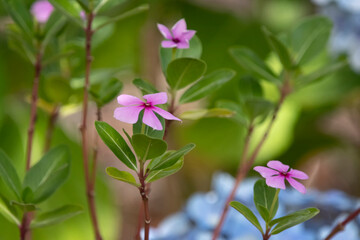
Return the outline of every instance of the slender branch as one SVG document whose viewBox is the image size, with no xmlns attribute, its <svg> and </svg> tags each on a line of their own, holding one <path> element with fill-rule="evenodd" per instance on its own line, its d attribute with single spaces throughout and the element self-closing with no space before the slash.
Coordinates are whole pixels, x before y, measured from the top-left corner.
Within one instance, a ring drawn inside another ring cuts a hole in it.
<svg viewBox="0 0 360 240">
<path fill-rule="evenodd" d="M 48 124 L 46 132 L 45 142 L 44 149 L 44 153 L 45 153 L 50 149 L 52 137 L 55 126 L 55 124 L 57 120 L 59 113 L 60 106 L 55 106 L 50 114 L 48 122 Z"/>
<path fill-rule="evenodd" d="M 214 231 L 213 238 L 211 239 L 216 240 L 220 233 L 221 229 L 226 217 L 229 207 L 230 202 L 232 201 L 239 186 L 241 182 L 246 176 L 249 171 L 250 171 L 252 166 L 255 161 L 257 156 L 266 140 L 272 128 L 274 123 L 277 118 L 278 113 L 286 97 L 291 91 L 288 76 L 285 72 L 285 77 L 284 84 L 281 90 L 279 102 L 274 110 L 271 120 L 260 141 L 257 145 L 255 149 L 249 159 L 245 160 L 246 156 L 242 156 L 241 161 L 234 185 L 232 190 L 226 202 L 219 222 L 217 226 Z M 244 145 L 248 144 L 246 140 Z"/>
<path fill-rule="evenodd" d="M 100 233 L 97 217 L 94 193 L 92 185 L 92 181 L 90 177 L 89 168 L 88 146 L 87 143 L 87 123 L 88 101 L 88 94 L 90 78 L 91 64 L 93 59 L 91 52 L 91 43 L 93 34 L 92 25 L 94 17 L 93 11 L 87 15 L 87 25 L 85 30 L 86 38 L 86 64 L 85 79 L 84 88 L 83 105 L 82 120 L 82 124 L 80 128 L 82 136 L 82 147 L 83 163 L 85 179 L 87 198 L 91 219 L 96 240 L 102 240 L 102 237 Z"/>
<path fill-rule="evenodd" d="M 98 150 L 99 138 L 97 134 L 95 134 L 95 141 L 93 151 L 93 157 L 91 175 L 91 183 L 92 191 L 95 191 L 95 186 L 96 174 L 97 164 Z M 96 117 L 97 121 L 102 121 L 102 116 L 101 107 L 99 106 L 97 106 L 97 110 L 96 114 L 97 118 Z"/>
<path fill-rule="evenodd" d="M 270 228 L 267 227 L 266 231 L 263 235 L 263 240 L 269 240 L 271 236 L 270 232 Z"/>
<path fill-rule="evenodd" d="M 143 204 L 143 208 L 144 228 L 144 240 L 149 240 L 149 233 L 151 220 L 149 211 L 148 196 L 148 192 L 147 186 L 145 182 L 146 176 L 145 177 L 144 167 L 144 163 L 141 162 L 140 165 L 140 172 L 138 173 L 139 181 L 141 185 L 139 188 L 139 189 Z"/>
<path fill-rule="evenodd" d="M 329 240 L 333 237 L 338 233 L 344 230 L 347 224 L 355 219 L 360 213 L 360 208 L 359 208 L 354 211 L 355 212 L 350 213 L 348 217 L 343 221 L 336 225 L 325 239 L 325 240 Z"/>
</svg>

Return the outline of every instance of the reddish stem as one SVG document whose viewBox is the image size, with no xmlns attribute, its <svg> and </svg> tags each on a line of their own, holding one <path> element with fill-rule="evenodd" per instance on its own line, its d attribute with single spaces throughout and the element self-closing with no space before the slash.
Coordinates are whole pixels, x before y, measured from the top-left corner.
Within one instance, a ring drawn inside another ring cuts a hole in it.
<svg viewBox="0 0 360 240">
<path fill-rule="evenodd" d="M 83 105 L 82 120 L 82 124 L 80 128 L 82 136 L 82 147 L 83 163 L 85 179 L 86 189 L 86 193 L 91 219 L 92 224 L 95 235 L 96 240 L 102 240 L 102 237 L 100 233 L 96 211 L 96 207 L 93 186 L 89 171 L 89 159 L 88 155 L 87 134 L 87 123 L 88 101 L 88 94 L 90 78 L 91 64 L 93 59 L 91 53 L 91 43 L 93 34 L 92 25 L 94 17 L 93 11 L 87 15 L 87 25 L 85 30 L 86 38 L 86 67 L 84 88 Z"/>
<path fill-rule="evenodd" d="M 45 153 L 50 149 L 52 137 L 55 126 L 55 124 L 57 120 L 59 112 L 59 106 L 55 106 L 50 114 L 49 118 L 48 125 L 46 133 L 45 141 L 44 152 Z"/>
<path fill-rule="evenodd" d="M 359 208 L 354 211 L 355 212 L 350 213 L 348 217 L 343 221 L 336 225 L 325 239 L 325 240 L 329 240 L 333 237 L 338 233 L 344 230 L 347 224 L 356 218 L 360 213 L 360 208 Z"/>
<path fill-rule="evenodd" d="M 149 210 L 149 206 L 148 201 L 149 203 L 148 193 L 149 191 L 145 182 L 146 176 L 145 172 L 144 171 L 144 164 L 142 163 L 140 163 L 140 172 L 138 173 L 139 181 L 141 185 L 139 188 L 139 189 L 143 204 L 143 208 L 144 228 L 144 240 L 149 240 L 149 233 L 151 220 Z"/>
<path fill-rule="evenodd" d="M 257 146 L 248 160 L 245 159 L 247 155 L 242 154 L 241 162 L 236 178 L 235 183 L 229 196 L 226 202 L 220 219 L 214 231 L 213 238 L 211 239 L 216 240 L 219 235 L 221 231 L 222 226 L 224 223 L 229 207 L 230 202 L 234 199 L 236 191 L 238 188 L 241 182 L 246 176 L 249 171 L 250 171 L 252 166 L 255 161 L 257 156 L 268 136 L 270 132 L 277 117 L 279 111 L 286 97 L 290 91 L 290 87 L 288 79 L 286 78 L 283 86 L 281 90 L 281 95 L 278 103 L 275 109 L 271 120 L 265 132 Z M 245 142 L 245 149 L 249 148 L 247 146 L 249 141 L 248 138 Z M 248 132 L 250 132 L 250 128 L 249 130 Z M 245 154 L 246 154 L 245 150 L 244 150 Z"/>
</svg>

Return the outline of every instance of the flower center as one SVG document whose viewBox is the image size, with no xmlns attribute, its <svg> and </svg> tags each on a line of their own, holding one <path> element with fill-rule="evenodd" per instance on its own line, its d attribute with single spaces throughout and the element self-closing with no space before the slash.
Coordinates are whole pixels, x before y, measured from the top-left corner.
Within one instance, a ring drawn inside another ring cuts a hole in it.
<svg viewBox="0 0 360 240">
<path fill-rule="evenodd" d="M 179 43 L 181 41 L 177 38 L 173 38 L 172 41 L 175 43 Z"/>
<path fill-rule="evenodd" d="M 149 103 L 144 103 L 143 106 L 147 108 L 153 106 Z"/>
<path fill-rule="evenodd" d="M 280 172 L 280 176 L 287 177 L 288 176 L 288 172 Z"/>
</svg>

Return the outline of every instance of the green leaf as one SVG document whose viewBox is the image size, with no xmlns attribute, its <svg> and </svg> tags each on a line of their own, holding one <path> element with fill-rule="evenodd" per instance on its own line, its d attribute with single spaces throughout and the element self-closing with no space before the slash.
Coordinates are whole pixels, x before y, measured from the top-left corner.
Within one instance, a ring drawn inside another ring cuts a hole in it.
<svg viewBox="0 0 360 240">
<path fill-rule="evenodd" d="M 131 145 L 132 145 L 132 140 L 130 136 L 126 131 L 124 128 L 123 131 Z"/>
<path fill-rule="evenodd" d="M 244 112 L 248 117 L 250 120 L 250 122 L 255 120 L 256 118 L 260 118 L 259 122 L 262 122 L 271 112 L 274 108 L 274 107 L 273 103 L 265 99 L 259 98 L 249 98 L 243 100 L 243 106 Z"/>
<path fill-rule="evenodd" d="M 59 223 L 67 220 L 83 212 L 83 208 L 79 206 L 75 205 L 65 205 L 63 206 L 58 208 L 54 210 L 42 213 L 36 216 L 31 223 L 30 227 L 31 229 L 43 227 Z"/>
<path fill-rule="evenodd" d="M 174 151 L 168 152 L 161 156 L 157 158 L 154 158 L 149 164 L 147 168 L 151 171 L 154 170 L 159 170 L 167 168 L 172 166 L 173 165 L 181 158 L 193 149 L 196 145 L 191 143 L 186 145 L 182 148 L 176 151 Z"/>
<path fill-rule="evenodd" d="M 44 52 L 47 45 L 48 45 L 51 40 L 55 38 L 57 33 L 59 33 L 64 26 L 66 22 L 66 17 L 61 14 L 60 12 L 56 11 L 54 11 L 46 23 L 44 29 L 44 38 L 42 42 L 42 47 Z"/>
<path fill-rule="evenodd" d="M 210 109 L 190 110 L 182 113 L 180 116 L 181 119 L 196 120 L 203 118 L 212 117 L 228 118 L 233 116 L 235 112 L 225 108 L 212 108 L 214 109 Z"/>
<path fill-rule="evenodd" d="M 3 0 L 3 3 L 6 9 L 14 21 L 23 31 L 31 40 L 34 36 L 33 29 L 33 17 L 31 16 L 29 11 L 26 6 L 24 1 L 22 0 Z"/>
<path fill-rule="evenodd" d="M 161 130 L 156 130 L 147 125 L 145 125 L 144 134 L 150 137 L 155 138 L 162 139 L 164 135 L 165 127 L 165 119 L 156 113 L 155 114 L 160 121 L 162 125 L 163 129 Z M 143 115 L 144 111 L 141 111 L 139 115 L 139 118 L 137 122 L 133 126 L 133 134 L 138 134 L 142 133 L 142 129 L 143 123 L 142 118 L 143 120 Z"/>
<path fill-rule="evenodd" d="M 276 202 L 273 210 L 271 214 L 270 212 L 274 197 L 275 198 L 276 195 L 276 189 L 274 188 L 268 187 L 263 179 L 260 179 L 255 183 L 254 188 L 254 202 L 256 207 L 263 219 L 267 222 L 271 221 L 271 220 L 275 215 L 277 211 L 279 205 L 278 200 Z"/>
<path fill-rule="evenodd" d="M 10 48 L 15 51 L 26 60 L 31 62 L 33 65 L 35 62 L 35 49 L 31 41 L 27 39 L 23 32 L 21 31 L 17 25 L 13 24 L 8 24 L 6 29 L 6 33 L 8 37 L 8 43 Z"/>
<path fill-rule="evenodd" d="M 230 69 L 222 69 L 214 72 L 204 77 L 187 90 L 181 97 L 180 99 L 180 103 L 187 103 L 195 101 L 207 96 L 216 91 L 229 81 L 235 76 L 235 71 L 234 71 Z"/>
<path fill-rule="evenodd" d="M 6 154 L 1 150 L 0 151 L 0 179 L 7 185 L 9 189 L 11 189 L 16 196 L 19 201 L 21 198 L 21 193 L 20 195 L 21 189 L 21 183 L 18 175 L 12 163 L 12 162 Z"/>
<path fill-rule="evenodd" d="M 15 201 L 10 201 L 10 204 L 13 206 L 18 207 L 21 211 L 26 212 L 31 212 L 36 210 L 36 206 L 34 204 L 30 203 L 22 203 Z"/>
<path fill-rule="evenodd" d="M 271 232 L 271 236 L 279 233 L 289 228 L 304 222 L 314 217 L 320 212 L 319 209 L 315 208 L 306 208 L 308 209 L 303 209 L 295 212 L 283 217 L 276 219 L 272 220 L 269 225 L 272 226 L 276 224 L 277 224 Z"/>
<path fill-rule="evenodd" d="M 137 78 L 133 80 L 133 84 L 141 91 L 143 95 L 149 94 L 158 93 L 157 89 L 149 82 L 144 80 L 140 78 Z"/>
<path fill-rule="evenodd" d="M 123 87 L 123 83 L 117 79 L 116 78 L 112 78 L 112 79 L 105 81 L 101 82 L 100 86 L 95 86 L 93 85 L 90 90 L 90 93 L 92 97 L 99 107 L 103 107 L 105 105 L 109 103 L 116 98 L 119 94 Z"/>
<path fill-rule="evenodd" d="M 66 180 L 69 175 L 70 171 L 70 152 L 66 146 L 59 146 L 52 149 L 43 156 L 26 174 L 23 185 L 23 189 L 26 189 L 28 187 L 32 190 L 34 194 L 34 198 L 32 203 L 38 203 L 46 199 L 52 195 Z"/>
<path fill-rule="evenodd" d="M 160 139 L 156 138 L 152 138 L 143 134 L 134 134 L 132 137 L 132 144 L 135 151 L 141 161 L 143 161 L 157 157 L 162 155 L 167 149 L 167 143 L 164 141 Z"/>
<path fill-rule="evenodd" d="M 167 81 L 169 85 L 173 90 L 177 90 L 181 89 L 198 80 L 205 73 L 206 69 L 206 64 L 204 61 L 193 58 L 181 58 L 173 60 L 168 66 L 167 71 Z"/>
<path fill-rule="evenodd" d="M 279 86 L 281 84 L 281 80 L 273 72 L 254 52 L 247 48 L 243 47 L 234 47 L 229 50 L 232 56 L 238 64 L 258 78 L 260 78 L 271 82 Z"/>
<path fill-rule="evenodd" d="M 301 76 L 295 80 L 296 87 L 302 87 L 310 84 L 315 83 L 332 74 L 336 72 L 346 66 L 347 66 L 348 63 L 344 61 L 340 61 L 342 62 L 338 62 L 330 64 L 329 64 L 309 74 Z"/>
<path fill-rule="evenodd" d="M 237 210 L 239 212 L 262 233 L 264 233 L 262 228 L 258 220 L 252 211 L 247 207 L 241 203 L 239 202 L 233 201 L 230 203 L 230 207 L 231 206 Z"/>
<path fill-rule="evenodd" d="M 145 180 L 148 183 L 150 183 L 160 179 L 174 174 L 179 171 L 182 167 L 184 163 L 184 159 L 182 156 L 176 163 L 171 166 L 170 167 L 159 170 L 150 171 L 149 174 Z"/>
<path fill-rule="evenodd" d="M 314 16 L 306 19 L 299 24 L 291 31 L 290 36 L 290 40 L 292 48 L 295 54 L 295 61 L 298 65 L 302 65 L 308 62 L 320 53 L 327 45 L 327 41 L 330 35 L 332 27 L 332 22 L 328 18 L 321 16 Z"/>
<path fill-rule="evenodd" d="M 107 167 L 106 169 L 106 173 L 111 177 L 117 180 L 119 180 L 130 184 L 136 187 L 140 187 L 140 184 L 137 183 L 133 175 L 128 172 L 124 171 L 121 171 L 116 168 L 112 167 Z"/>
<path fill-rule="evenodd" d="M 29 187 L 27 187 L 23 190 L 22 195 L 22 199 L 24 203 L 32 203 L 32 202 L 34 199 L 34 194 L 31 188 Z"/>
<path fill-rule="evenodd" d="M 90 11 L 90 10 L 87 5 L 86 3 L 85 3 L 81 0 L 76 0 L 76 1 L 85 12 L 89 13 Z"/>
<path fill-rule="evenodd" d="M 105 122 L 97 121 L 96 120 L 95 125 L 96 129 L 99 135 L 104 142 L 109 148 L 117 157 L 122 162 L 131 169 L 137 171 L 136 159 L 133 153 L 121 135 L 111 126 Z"/>
<path fill-rule="evenodd" d="M 254 78 L 251 76 L 245 76 L 240 79 L 239 82 L 240 99 L 252 97 L 262 97 L 263 95 L 263 91 L 258 79 Z"/>
<path fill-rule="evenodd" d="M 216 102 L 215 106 L 218 108 L 222 108 L 227 109 L 233 112 L 234 114 L 233 119 L 234 119 L 239 123 L 246 126 L 248 125 L 248 119 L 241 104 L 238 103 L 233 101 L 227 100 L 220 100 Z"/>
<path fill-rule="evenodd" d="M 16 209 L 12 206 L 10 204 L 8 200 L 4 197 L 0 195 L 0 214 L 4 216 L 8 221 L 17 225 L 20 226 L 20 220 L 18 216 L 17 215 Z"/>
<path fill-rule="evenodd" d="M 281 62 L 285 69 L 289 69 L 293 68 L 293 61 L 290 55 L 290 53 L 287 47 L 273 34 L 264 27 L 263 28 L 263 32 L 264 32 L 268 42 L 273 51 L 277 54 Z"/>
<path fill-rule="evenodd" d="M 100 85 L 104 80 L 105 79 L 111 79 L 116 73 L 120 72 L 120 70 L 115 68 L 112 68 L 108 69 L 98 69 L 92 70 L 90 77 L 90 86 L 99 84 Z M 84 86 L 84 77 L 78 77 L 80 78 L 75 78 L 71 79 L 70 84 L 73 89 L 82 89 Z"/>
<path fill-rule="evenodd" d="M 40 82 L 41 92 L 42 97 L 47 101 L 51 103 L 64 104 L 68 102 L 68 100 L 72 93 L 72 90 L 69 83 L 68 79 L 67 79 L 60 75 L 51 75 L 45 78 Z"/>
<path fill-rule="evenodd" d="M 66 16 L 73 22 L 77 24 L 78 26 L 83 27 L 84 25 L 84 23 L 80 17 L 80 13 L 82 10 L 80 6 L 76 1 L 62 0 L 49 0 L 49 1 L 52 5 Z"/>
<path fill-rule="evenodd" d="M 187 49 L 178 49 L 176 50 L 175 59 L 180 58 L 194 58 L 198 59 L 201 57 L 202 51 L 202 45 L 200 40 L 196 35 L 189 41 L 190 47 Z M 172 58 L 172 53 L 173 49 L 169 48 L 162 48 L 161 46 L 160 51 L 160 61 L 163 72 L 166 76 L 167 69 L 169 64 L 173 59 Z"/>
</svg>

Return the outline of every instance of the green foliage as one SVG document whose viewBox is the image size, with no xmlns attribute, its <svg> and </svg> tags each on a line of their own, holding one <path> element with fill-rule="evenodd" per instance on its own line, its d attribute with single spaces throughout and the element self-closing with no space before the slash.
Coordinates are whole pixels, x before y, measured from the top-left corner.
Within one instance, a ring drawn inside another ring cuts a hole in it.
<svg viewBox="0 0 360 240">
<path fill-rule="evenodd" d="M 277 198 L 275 199 L 276 193 L 276 189 L 270 187 L 266 185 L 265 181 L 262 179 L 256 182 L 254 186 L 254 202 L 256 207 L 263 219 L 267 222 L 271 221 L 272 219 L 275 215 L 277 211 L 279 203 Z M 276 201 L 273 209 L 271 209 L 274 200 Z"/>
<path fill-rule="evenodd" d="M 232 79 L 235 75 L 235 71 L 234 71 L 230 69 L 222 69 L 214 72 L 205 76 L 187 90 L 185 92 L 181 97 L 180 99 L 180 103 L 187 103 L 195 101 L 200 99 L 214 92 L 220 88 L 226 83 Z"/>
<path fill-rule="evenodd" d="M 209 109 L 191 110 L 187 111 L 182 113 L 180 116 L 181 119 L 196 120 L 203 118 L 214 117 L 226 118 L 231 117 L 234 115 L 234 111 L 224 108 L 211 108 L 213 109 Z"/>
<path fill-rule="evenodd" d="M 1 150 L 0 151 L 0 179 L 5 182 L 5 183 L 13 192 L 16 195 L 17 199 L 21 199 L 21 194 L 20 196 L 21 188 L 21 182 L 15 169 L 11 161 L 7 155 Z"/>
<path fill-rule="evenodd" d="M 111 79 L 103 81 L 98 85 L 93 85 L 90 90 L 89 92 L 93 99 L 96 103 L 98 107 L 102 107 L 107 104 L 109 103 L 117 97 L 121 91 L 123 87 L 123 83 L 117 79 L 115 78 L 111 78 Z"/>
<path fill-rule="evenodd" d="M 152 138 L 146 135 L 142 134 L 134 134 L 132 137 L 132 144 L 135 151 L 140 161 L 146 161 L 146 160 L 155 158 L 162 155 L 167 149 L 167 143 L 164 141 L 160 139 L 156 138 Z"/>
<path fill-rule="evenodd" d="M 125 165 L 131 169 L 136 171 L 137 169 L 135 156 L 123 138 L 114 128 L 105 122 L 97 121 L 95 123 L 96 130 L 103 141 L 115 155 L 118 159 L 124 163 Z"/>
<path fill-rule="evenodd" d="M 258 97 L 262 97 L 263 95 L 263 90 L 259 82 L 259 80 L 251 76 L 245 76 L 241 78 L 240 77 L 239 84 L 240 98 L 242 99 L 247 98 Z"/>
<path fill-rule="evenodd" d="M 204 61 L 192 58 L 179 58 L 174 60 L 168 65 L 167 70 L 167 77 L 166 79 L 170 87 L 174 90 L 178 90 L 183 88 L 193 83 L 199 79 L 205 73 L 206 69 L 206 64 Z"/>
<path fill-rule="evenodd" d="M 251 210 L 247 207 L 241 203 L 239 202 L 233 201 L 230 203 L 230 207 L 231 206 L 237 210 L 239 212 L 251 223 L 262 233 L 264 233 L 264 232 L 257 218 Z"/>
<path fill-rule="evenodd" d="M 149 82 L 144 80 L 140 78 L 137 78 L 133 80 L 133 84 L 141 91 L 143 95 L 149 94 L 158 93 L 157 89 L 150 83 Z"/>
<path fill-rule="evenodd" d="M 154 182 L 155 181 L 166 177 L 174 174 L 179 171 L 182 167 L 184 163 L 184 159 L 182 156 L 176 163 L 169 167 L 158 170 L 154 170 L 149 172 L 149 174 L 145 180 L 148 183 Z"/>
<path fill-rule="evenodd" d="M 143 133 L 148 136 L 154 138 L 162 139 L 164 135 L 165 127 L 165 119 L 161 117 L 161 116 L 154 112 L 154 113 L 160 121 L 162 125 L 163 129 L 161 130 L 156 130 L 147 125 L 143 124 L 142 120 L 143 118 L 143 112 L 145 111 L 141 111 L 139 115 L 139 119 L 138 120 L 133 126 L 133 134 L 138 134 Z"/>
<path fill-rule="evenodd" d="M 58 75 L 50 75 L 42 80 L 41 82 L 40 80 L 41 94 L 42 98 L 46 100 L 47 102 L 59 104 L 65 104 L 69 101 L 68 100 L 72 93 L 73 93 L 69 83 L 68 79 Z"/>
<path fill-rule="evenodd" d="M 303 209 L 290 214 L 280 218 L 272 220 L 269 224 L 271 226 L 275 226 L 271 232 L 272 236 L 273 235 L 277 234 L 289 228 L 304 222 L 316 216 L 319 212 L 320 211 L 316 208 L 306 208 L 308 209 Z"/>
<path fill-rule="evenodd" d="M 112 167 L 108 167 L 107 169 L 106 167 L 106 173 L 111 177 L 117 180 L 128 183 L 136 187 L 140 187 L 140 184 L 137 183 L 133 175 L 132 176 L 129 172 L 123 171 L 121 171 L 116 168 Z"/>
<path fill-rule="evenodd" d="M 67 220 L 83 212 L 83 208 L 79 206 L 75 205 L 65 205 L 63 206 L 58 208 L 51 211 L 48 211 L 40 214 L 36 216 L 34 220 L 31 223 L 30 227 L 31 229 L 43 227 L 59 223 Z"/>
<path fill-rule="evenodd" d="M 254 122 L 258 117 L 260 119 L 259 122 L 262 122 L 270 113 L 274 108 L 274 104 L 269 101 L 261 98 L 249 98 L 243 100 L 243 110 L 250 122 Z"/>
<path fill-rule="evenodd" d="M 37 209 L 35 205 L 36 204 L 27 203 L 23 203 L 15 201 L 10 201 L 10 203 L 11 205 L 16 207 L 22 211 L 23 212 L 31 212 L 36 210 Z"/>
<path fill-rule="evenodd" d="M 11 205 L 9 200 L 4 197 L 0 195 L 0 214 L 5 217 L 8 221 L 15 224 L 19 226 L 20 224 L 20 220 L 17 213 L 16 209 Z"/>
<path fill-rule="evenodd" d="M 59 146 L 52 149 L 41 158 L 40 161 L 30 168 L 30 169 L 26 174 L 23 185 L 23 189 L 30 188 L 33 193 L 33 199 L 29 202 L 34 203 L 39 203 L 45 200 L 51 196 L 66 180 L 70 172 L 70 154 L 68 148 L 64 146 Z"/>
<path fill-rule="evenodd" d="M 55 8 L 61 12 L 66 16 L 74 23 L 76 23 L 79 27 L 83 27 L 85 25 L 80 16 L 81 8 L 81 7 L 76 1 L 60 0 L 49 0 L 49 1 Z"/>
</svg>

